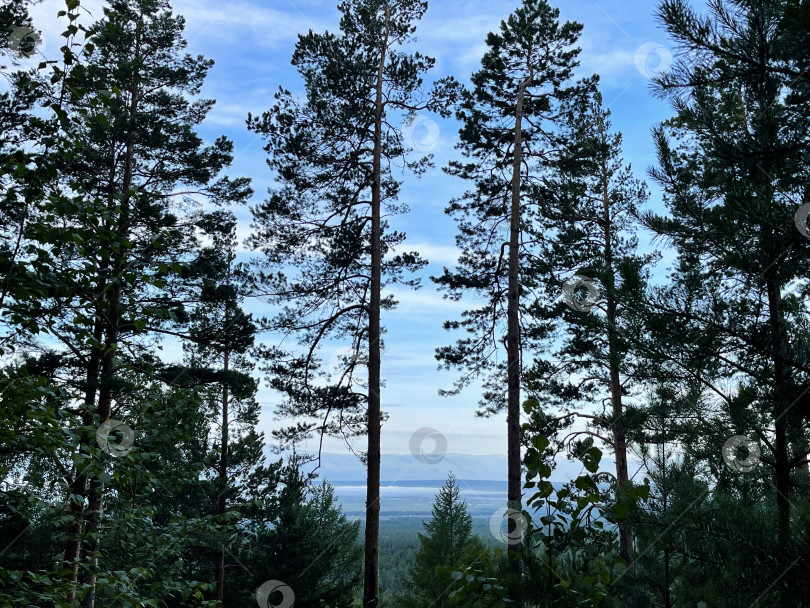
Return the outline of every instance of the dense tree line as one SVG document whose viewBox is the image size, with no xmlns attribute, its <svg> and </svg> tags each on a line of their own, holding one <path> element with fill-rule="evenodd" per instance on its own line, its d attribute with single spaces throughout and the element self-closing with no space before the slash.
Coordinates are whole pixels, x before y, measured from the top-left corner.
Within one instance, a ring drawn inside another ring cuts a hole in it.
<svg viewBox="0 0 810 608">
<path fill-rule="evenodd" d="M 647 175 L 663 195 L 659 202 L 623 159 L 622 139 L 601 99 L 598 75 L 579 70 L 581 23 L 565 22 L 546 0 L 525 0 L 488 36 L 480 70 L 470 75 L 434 75 L 434 60 L 418 52 L 417 26 L 428 7 L 424 0 L 342 0 L 338 31 L 300 34 L 291 59 L 306 89 L 300 98 L 281 88 L 265 113 L 247 117 L 247 128 L 263 137 L 274 186 L 252 210 L 251 259 L 237 255 L 237 210 L 254 196 L 249 177 L 229 177 L 234 145 L 225 135 L 208 143 L 196 132 L 215 102 L 198 97 L 213 60 L 185 52 L 184 21 L 165 0 L 110 0 L 90 23 L 79 0 L 66 0 L 57 18 L 66 26 L 57 56 L 38 62 L 38 36 L 26 0 L 2 0 L 0 15 L 0 320 L 0 605 L 7 606 L 308 606 L 652 606 L 810 606 L 810 330 L 806 265 L 810 250 L 810 4 L 803 0 L 710 0 L 706 16 L 685 0 L 660 0 L 655 16 L 677 46 L 677 61 L 654 80 L 653 91 L 672 105 L 672 118 L 651 128 L 658 159 Z M 431 280 L 451 299 L 475 296 L 478 305 L 444 324 L 455 342 L 435 352 L 440 365 L 461 373 L 450 394 L 483 382 L 478 415 L 506 415 L 508 468 L 504 547 L 494 547 L 477 536 L 452 476 L 440 492 L 398 588 L 379 572 L 390 545 L 380 543 L 380 469 L 385 319 L 397 303 L 387 291 L 394 284 L 416 287 L 426 260 L 407 250 L 395 216 L 408 211 L 401 183 L 432 168 L 432 157 L 416 158 L 397 124 L 423 111 L 458 119 L 460 157 L 442 168 L 467 187 L 446 209 L 458 224 L 459 263 Z M 329 436 L 366 441 L 367 495 L 364 522 L 349 522 L 328 483 L 315 480 L 296 448 L 307 439 Z M 267 461 L 256 396 L 261 376 L 284 397 L 276 413 L 291 422 L 273 435 L 282 459 Z M 565 457 L 581 461 L 583 473 L 562 487 L 549 482 L 556 462 Z M 638 245 L 642 233 L 671 250 L 675 260 L 665 269 Z M 322 348 L 333 339 L 350 345 L 335 369 L 326 369 Z M 266 302 L 277 314 L 259 318 L 244 311 L 248 297 Z M 167 342 L 181 347 L 180 359 L 161 353 Z M 615 470 L 602 465 L 603 450 L 615 457 Z"/>
</svg>

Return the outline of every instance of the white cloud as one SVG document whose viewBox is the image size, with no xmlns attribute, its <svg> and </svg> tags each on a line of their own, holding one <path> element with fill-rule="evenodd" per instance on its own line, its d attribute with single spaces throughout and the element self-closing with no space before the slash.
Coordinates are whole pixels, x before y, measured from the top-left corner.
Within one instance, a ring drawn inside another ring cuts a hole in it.
<svg viewBox="0 0 810 608">
<path fill-rule="evenodd" d="M 237 128 L 244 130 L 248 113 L 256 114 L 264 109 L 259 103 L 253 104 L 249 104 L 230 101 L 218 101 L 206 117 L 206 124 Z"/>
<path fill-rule="evenodd" d="M 403 288 L 386 289 L 384 293 L 392 293 L 399 304 L 396 310 L 387 314 L 389 320 L 407 316 L 444 314 L 463 311 L 469 306 L 465 303 L 443 298 L 441 294 L 430 288 L 426 289 L 414 290 Z"/>
<path fill-rule="evenodd" d="M 461 252 L 457 247 L 433 244 L 426 242 L 416 242 L 406 241 L 397 251 L 397 253 L 409 251 L 413 251 L 417 252 L 431 264 L 451 266 L 455 265 Z"/>
<path fill-rule="evenodd" d="M 258 43 L 263 46 L 273 47 L 295 40 L 299 32 L 325 29 L 326 24 L 322 23 L 317 15 L 306 15 L 295 10 L 282 10 L 260 6 L 254 3 L 234 0 L 226 4 L 209 0 L 175 0 L 174 5 L 175 11 L 187 18 L 187 36 L 190 42 L 200 39 L 213 39 L 244 44 Z"/>
</svg>

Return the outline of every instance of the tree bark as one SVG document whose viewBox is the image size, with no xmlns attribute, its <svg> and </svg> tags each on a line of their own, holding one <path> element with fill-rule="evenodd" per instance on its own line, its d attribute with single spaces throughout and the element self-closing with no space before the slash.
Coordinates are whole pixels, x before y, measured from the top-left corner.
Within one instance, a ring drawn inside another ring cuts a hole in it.
<svg viewBox="0 0 810 608">
<path fill-rule="evenodd" d="M 620 367 L 622 355 L 619 344 L 617 328 L 617 303 L 613 252 L 612 229 L 608 168 L 606 164 L 608 159 L 603 158 L 600 167 L 603 202 L 603 219 L 606 283 L 606 319 L 608 335 L 608 348 L 609 376 L 613 425 L 613 444 L 616 466 L 617 490 L 617 501 L 623 490 L 630 487 L 627 458 L 626 429 L 623 420 L 623 406 L 620 373 Z M 619 551 L 626 564 L 630 565 L 630 555 L 633 545 L 633 535 L 629 522 L 624 521 L 619 523 Z M 600 139 L 605 139 L 604 125 L 600 125 Z"/>
<path fill-rule="evenodd" d="M 787 550 L 791 541 L 790 518 L 790 500 L 791 488 L 787 428 L 789 417 L 784 409 L 788 404 L 786 397 L 787 389 L 787 379 L 785 366 L 781 356 L 782 335 L 779 308 L 781 297 L 774 278 L 769 275 L 767 282 L 770 327 L 772 339 L 773 359 L 775 380 L 774 393 L 775 462 L 778 520 L 778 542 L 783 551 Z"/>
<path fill-rule="evenodd" d="M 522 513 L 521 436 L 520 438 L 520 408 L 521 356 L 519 303 L 520 291 L 519 254 L 520 240 L 521 198 L 522 134 L 523 103 L 526 88 L 532 81 L 531 75 L 519 86 L 515 116 L 515 124 L 511 194 L 509 255 L 508 260 L 507 326 L 507 422 L 508 508 Z M 515 552 L 510 559 L 513 570 L 518 576 L 522 575 L 523 566 L 520 557 L 522 546 L 522 525 L 518 530 L 519 522 L 514 516 L 508 519 L 508 552 Z M 513 598 L 518 606 L 520 606 L 520 598 Z"/>
<path fill-rule="evenodd" d="M 228 427 L 229 423 L 229 389 L 227 381 L 230 359 L 230 351 L 226 349 L 224 353 L 223 370 L 225 374 L 225 381 L 222 386 L 221 438 L 219 467 L 218 474 L 219 482 L 218 486 L 219 494 L 217 498 L 216 515 L 221 518 L 226 513 L 226 492 L 228 477 L 228 459 L 227 459 L 229 439 Z M 221 607 L 224 597 L 225 573 L 225 546 L 221 545 L 215 557 L 215 586 L 214 597 Z M 226 316 L 226 328 L 227 326 L 227 314 Z"/>
<path fill-rule="evenodd" d="M 386 3 L 386 32 L 381 48 L 376 84 L 371 215 L 371 273 L 369 309 L 368 406 L 367 489 L 364 554 L 364 581 L 363 608 L 378 608 L 379 569 L 380 462 L 381 404 L 381 347 L 380 343 L 381 331 L 380 315 L 382 263 L 381 240 L 381 172 L 383 97 L 383 76 L 387 53 L 389 8 Z"/>
<path fill-rule="evenodd" d="M 89 585 L 89 589 L 82 602 L 83 608 L 94 608 L 96 573 L 98 562 L 99 541 L 98 536 L 103 508 L 103 484 L 95 473 L 89 479 L 88 505 L 83 546 L 83 556 L 89 559 L 87 570 L 83 571 L 79 579 L 83 585 Z M 116 285 L 108 310 L 110 323 L 104 344 L 105 350 L 102 363 L 100 388 L 97 412 L 102 423 L 110 418 L 114 391 L 115 370 L 114 359 L 118 342 L 118 329 L 120 318 L 119 305 L 121 297 L 121 285 Z"/>
<path fill-rule="evenodd" d="M 77 561 L 81 553 L 81 540 L 84 527 L 84 501 L 87 495 L 88 481 L 84 467 L 81 470 L 77 469 L 76 474 L 69 486 L 69 510 L 71 519 L 67 532 L 67 538 L 64 554 L 63 569 L 69 571 L 65 579 L 69 584 L 68 600 L 72 602 L 75 598 L 75 592 L 74 583 L 78 580 L 79 566 Z M 82 426 L 89 429 L 93 422 L 91 412 L 95 405 L 98 388 L 99 368 L 102 353 L 96 348 L 92 348 L 87 365 L 84 412 L 82 418 Z M 88 445 L 95 439 L 86 431 L 82 436 L 78 447 L 79 451 L 89 457 Z M 93 334 L 95 340 L 100 343 L 103 338 L 103 327 L 100 314 L 97 314 Z"/>
</svg>

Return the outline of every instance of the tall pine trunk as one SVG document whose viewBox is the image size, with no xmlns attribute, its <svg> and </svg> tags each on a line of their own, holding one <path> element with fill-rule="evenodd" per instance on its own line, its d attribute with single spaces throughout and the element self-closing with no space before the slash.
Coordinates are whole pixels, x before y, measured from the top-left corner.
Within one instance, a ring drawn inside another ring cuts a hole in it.
<svg viewBox="0 0 810 608">
<path fill-rule="evenodd" d="M 68 572 L 65 580 L 69 583 L 68 601 L 75 601 L 75 590 L 74 585 L 78 579 L 79 566 L 77 561 L 81 553 L 81 539 L 84 526 L 84 502 L 87 495 L 88 480 L 84 469 L 77 470 L 75 476 L 70 482 L 68 499 L 70 516 L 64 553 L 63 569 Z M 101 351 L 94 347 L 91 352 L 86 370 L 85 408 L 82 418 L 83 427 L 90 428 L 93 422 L 91 411 L 95 405 L 98 388 L 99 368 L 101 360 Z M 90 433 L 86 432 L 82 434 L 78 448 L 79 452 L 89 457 L 87 446 L 96 438 Z M 97 314 L 94 326 L 93 336 L 98 344 L 103 338 L 103 327 L 100 314 Z"/>
<path fill-rule="evenodd" d="M 791 468 L 789 456 L 787 432 L 788 416 L 784 409 L 789 404 L 786 397 L 787 387 L 786 370 L 781 356 L 782 336 L 779 308 L 781 298 L 774 277 L 769 275 L 767 282 L 770 327 L 772 338 L 773 360 L 775 380 L 774 394 L 775 436 L 775 464 L 778 519 L 778 542 L 783 551 L 787 550 L 791 541 L 790 518 L 790 497 L 791 491 L 790 472 Z"/>
<path fill-rule="evenodd" d="M 84 530 L 84 502 L 87 495 L 87 476 L 84 470 L 76 469 L 76 475 L 71 481 L 68 490 L 68 501 L 70 516 L 65 544 L 63 567 L 67 572 L 65 579 L 68 583 L 68 601 L 72 602 L 76 599 L 75 584 L 79 576 L 79 565 L 77 560 L 81 554 L 82 534 Z M 101 360 L 101 351 L 97 348 L 92 349 L 87 366 L 86 380 L 87 384 L 84 395 L 84 412 L 82 416 L 82 426 L 89 429 L 93 423 L 91 412 L 96 402 L 96 394 L 98 390 L 98 377 Z M 87 448 L 94 438 L 91 433 L 83 432 L 78 447 L 80 453 L 84 453 L 89 459 L 89 452 Z M 104 337 L 100 314 L 97 314 L 93 331 L 93 336 L 99 344 Z"/>
<path fill-rule="evenodd" d="M 790 506 L 791 485 L 790 476 L 791 465 L 789 457 L 787 432 L 788 420 L 787 412 L 783 409 L 788 405 L 787 398 L 787 380 L 785 367 L 781 357 L 782 336 L 779 309 L 781 297 L 774 278 L 771 274 L 767 280 L 770 328 L 772 336 L 773 362 L 775 379 L 774 394 L 775 463 L 778 542 L 779 552 L 777 559 L 784 559 L 788 554 L 791 545 Z M 788 590 L 783 590 L 780 596 L 780 608 L 790 608 L 794 605 Z"/>
<path fill-rule="evenodd" d="M 790 474 L 792 467 L 789 449 L 789 426 L 792 419 L 789 411 L 791 404 L 788 371 L 783 357 L 788 350 L 787 345 L 788 340 L 783 327 L 781 285 L 777 277 L 774 263 L 765 274 L 768 303 L 768 320 L 771 339 L 771 355 L 774 374 L 773 400 L 774 432 L 774 467 L 776 478 L 777 533 L 779 551 L 776 557 L 785 565 L 791 548 L 791 483 Z M 780 608 L 788 608 L 795 605 L 789 590 L 785 589 L 780 593 Z M 769 230 L 765 229 L 768 244 L 776 243 L 777 239 Z M 768 200 L 773 200 L 773 190 L 768 186 Z M 770 259 L 778 259 L 778 250 L 771 252 Z M 764 170 L 767 175 L 771 175 L 771 166 L 767 165 Z"/>
<path fill-rule="evenodd" d="M 230 351 L 226 349 L 224 353 L 223 368 L 225 381 L 222 386 L 222 397 L 220 459 L 218 470 L 218 486 L 219 493 L 217 498 L 216 515 L 221 518 L 226 513 L 226 489 L 227 485 L 229 432 L 228 433 L 230 399 L 228 383 L 228 376 L 230 360 Z M 214 597 L 221 607 L 224 597 L 225 573 L 225 545 L 220 545 L 215 557 L 215 584 Z M 227 328 L 227 314 L 225 321 Z"/>
<path fill-rule="evenodd" d="M 226 513 L 227 507 L 228 461 L 229 437 L 229 416 L 230 398 L 228 378 L 231 351 L 229 343 L 225 344 L 223 355 L 223 374 L 224 380 L 222 384 L 221 409 L 220 457 L 217 470 L 219 492 L 215 509 L 215 515 L 220 518 Z M 221 607 L 223 605 L 225 580 L 225 546 L 221 544 L 215 555 L 214 574 L 215 581 L 214 598 Z M 231 264 L 232 260 L 229 253 L 225 284 L 229 288 L 231 284 Z M 230 322 L 228 316 L 228 306 L 226 301 L 223 323 L 224 327 L 223 332 L 227 332 Z M 225 527 L 220 520 L 220 526 Z"/>
<path fill-rule="evenodd" d="M 88 506 L 85 527 L 83 550 L 84 557 L 89 559 L 88 567 L 79 578 L 80 583 L 89 586 L 82 603 L 83 608 L 95 608 L 95 598 L 96 570 L 98 566 L 99 536 L 103 507 L 103 483 L 96 474 L 89 478 Z M 115 356 L 117 351 L 120 316 L 121 288 L 120 284 L 115 286 L 108 310 L 109 324 L 105 341 L 97 413 L 102 423 L 110 418 L 114 393 L 115 371 Z M 118 264 L 119 274 L 123 269 L 123 264 Z"/>
<path fill-rule="evenodd" d="M 383 80 L 388 40 L 388 26 L 389 8 L 386 4 L 386 33 L 381 46 L 376 89 L 375 108 L 372 195 L 371 208 L 371 272 L 369 309 L 368 408 L 367 488 L 365 534 L 365 558 L 363 608 L 378 608 L 379 554 L 380 479 L 381 387 L 381 336 L 380 315 L 382 270 L 381 233 L 381 162 L 383 99 Z"/>
<path fill-rule="evenodd" d="M 603 199 L 603 220 L 605 267 L 607 281 L 606 290 L 606 318 L 608 334 L 608 349 L 609 377 L 613 424 L 613 446 L 616 465 L 617 497 L 630 486 L 627 458 L 626 431 L 622 418 L 624 413 L 623 408 L 620 369 L 621 356 L 617 328 L 617 306 L 615 273 L 613 253 L 612 224 L 610 209 L 610 184 L 607 163 L 607 158 L 602 158 L 600 165 L 600 177 Z M 633 535 L 629 522 L 623 521 L 619 523 L 620 555 L 629 566 L 633 543 Z M 600 136 L 605 139 L 604 124 Z"/>
<path fill-rule="evenodd" d="M 517 511 L 522 512 L 522 494 L 520 420 L 521 348 L 520 339 L 519 294 L 520 290 L 519 257 L 521 214 L 522 119 L 523 115 L 523 104 L 526 87 L 531 83 L 532 77 L 530 76 L 519 86 L 515 118 L 512 185 L 511 190 L 510 232 L 508 268 L 507 323 L 507 419 L 508 507 Z M 512 568 L 519 577 L 522 573 L 522 563 L 519 556 L 522 548 L 521 529 L 518 518 L 510 517 L 508 521 L 508 550 L 517 554 L 511 557 Z M 513 597 L 519 606 L 519 599 Z"/>
</svg>

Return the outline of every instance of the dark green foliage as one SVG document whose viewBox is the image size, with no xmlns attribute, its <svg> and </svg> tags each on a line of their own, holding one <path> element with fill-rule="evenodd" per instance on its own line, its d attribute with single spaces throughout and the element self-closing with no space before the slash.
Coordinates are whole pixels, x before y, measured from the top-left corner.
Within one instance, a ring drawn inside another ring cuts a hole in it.
<svg viewBox="0 0 810 608">
<path fill-rule="evenodd" d="M 423 523 L 423 531 L 418 533 L 419 547 L 415 554 L 413 566 L 404 581 L 406 591 L 392 604 L 405 608 L 426 608 L 430 606 L 444 608 L 455 604 L 451 602 L 450 594 L 452 586 L 441 572 L 477 562 L 479 553 L 485 552 L 485 546 L 480 539 L 472 534 L 472 517 L 468 514 L 466 504 L 460 497 L 459 488 L 452 473 L 434 500 L 431 519 Z"/>
<path fill-rule="evenodd" d="M 531 261 L 538 253 L 535 243 L 546 224 L 540 205 L 546 183 L 561 159 L 557 151 L 565 137 L 561 129 L 571 117 L 570 108 L 576 99 L 581 99 L 593 85 L 592 81 L 575 82 L 573 74 L 579 52 L 575 45 L 582 29 L 581 23 L 559 22 L 559 12 L 543 0 L 527 0 L 487 39 L 488 51 L 481 60 L 482 68 L 472 76 L 473 89 L 463 92 L 456 117 L 462 122 L 459 147 L 467 161 L 452 161 L 445 171 L 473 183 L 472 189 L 450 203 L 446 211 L 457 219 L 459 231 L 456 241 L 462 251 L 458 267 L 433 278 L 455 300 L 466 292 L 476 293 L 484 303 L 480 308 L 464 312 L 463 319 L 446 321 L 445 329 L 463 331 L 465 335 L 455 345 L 439 348 L 436 356 L 445 367 L 466 370 L 451 393 L 456 393 L 476 377 L 489 378 L 481 403 L 482 411 L 491 413 L 503 408 L 506 403 L 504 361 L 497 357 L 506 329 L 506 296 L 508 264 L 505 250 L 509 232 L 513 171 L 513 152 L 517 90 L 525 80 L 524 124 L 522 129 L 523 163 L 519 183 L 522 196 L 520 232 L 520 286 L 531 282 Z M 528 328 L 533 322 L 527 311 L 531 301 L 521 300 L 521 324 Z M 529 351 L 531 334 L 524 335 L 524 349 Z"/>
<path fill-rule="evenodd" d="M 156 506 L 148 500 L 159 485 L 183 487 L 203 471 L 200 461 L 191 458 L 188 466 L 173 466 L 191 455 L 165 454 L 166 446 L 181 443 L 202 421 L 199 392 L 174 387 L 176 378 L 155 373 L 161 366 L 147 339 L 156 332 L 179 331 L 189 314 L 168 289 L 183 290 L 182 264 L 199 244 L 195 213 L 180 221 L 185 204 L 174 193 L 179 185 L 218 204 L 243 200 L 249 193 L 246 180 L 228 181 L 217 176 L 230 161 L 231 144 L 223 138 L 210 148 L 193 132 L 211 104 L 186 101 L 197 93 L 210 63 L 182 55 L 182 19 L 171 15 L 165 2 L 113 3 L 86 32 L 86 45 L 75 48 L 77 2 L 68 2 L 68 37 L 62 66 L 49 67 L 15 75 L 10 99 L 20 112 L 17 138 L 5 141 L 6 148 L 34 144 L 5 158 L 3 212 L 14 218 L 2 247 L 4 278 L 2 317 L 10 330 L 5 344 L 28 354 L 24 366 L 10 368 L 7 378 L 18 398 L 25 387 L 38 397 L 15 401 L 3 397 L 4 416 L 21 422 L 9 447 L 23 476 L 50 489 L 32 515 L 39 512 L 36 528 L 49 531 L 62 550 L 39 556 L 27 569 L 49 571 L 56 583 L 26 575 L 30 584 L 6 590 L 17 595 L 48 593 L 69 603 L 79 598 L 88 607 L 119 595 L 154 602 L 167 595 L 193 595 L 200 585 L 192 578 L 179 585 L 170 572 L 150 568 L 183 546 L 171 544 L 194 530 L 212 531 L 204 520 L 182 521 L 154 518 Z M 132 452 L 107 454 L 96 434 L 100 424 L 110 419 L 121 421 L 131 434 L 110 436 L 112 445 L 149 433 Z M 40 401 L 41 416 L 19 416 L 15 408 Z M 165 554 L 150 549 L 162 535 L 169 543 Z M 101 527 L 119 530 L 121 538 L 100 535 Z M 171 463 L 155 475 L 159 463 Z"/>
<path fill-rule="evenodd" d="M 782 567 L 779 558 L 780 550 L 771 524 L 777 516 L 775 507 L 767 496 L 767 486 L 760 477 L 751 480 L 734 490 L 710 487 L 704 479 L 705 468 L 689 455 L 680 460 L 664 445 L 657 447 L 650 460 L 652 490 L 649 502 L 633 519 L 637 537 L 638 556 L 632 571 L 627 574 L 625 584 L 627 605 L 640 608 L 651 604 L 669 607 L 703 601 L 724 608 L 746 607 L 753 605 L 780 606 L 780 595 L 787 593 L 801 605 L 807 601 L 808 588 L 805 580 Z M 799 541 L 807 545 L 806 526 L 797 527 Z M 798 553 L 792 561 L 794 568 L 801 565 Z"/>
<path fill-rule="evenodd" d="M 559 12 L 543 0 L 526 0 L 487 39 L 487 52 L 467 91 L 445 78 L 423 92 L 433 60 L 413 49 L 415 26 L 428 8 L 424 0 L 343 0 L 339 32 L 300 35 L 292 59 L 306 90 L 302 100 L 281 88 L 271 109 L 247 123 L 264 138 L 276 183 L 255 211 L 251 243 L 263 256 L 256 267 L 238 260 L 236 207 L 252 196 L 247 178 L 224 178 L 234 147 L 225 136 L 208 143 L 196 132 L 215 102 L 198 98 L 213 61 L 185 53 L 184 22 L 165 0 L 108 0 L 96 22 L 82 26 L 80 1 L 60 3 L 64 45 L 41 64 L 28 0 L 2 0 L 0 12 L 0 211 L 0 606 L 243 608 L 272 580 L 289 587 L 301 608 L 495 606 L 793 608 L 810 605 L 810 433 L 810 324 L 807 319 L 810 187 L 810 3 L 805 0 L 709 0 L 707 16 L 686 0 L 661 0 L 656 15 L 680 51 L 671 70 L 656 78 L 655 92 L 672 103 L 673 117 L 652 130 L 665 212 L 644 212 L 647 190 L 621 159 L 621 135 L 612 131 L 593 77 L 577 80 L 579 23 L 559 23 Z M 436 498 L 431 517 L 417 535 L 411 521 L 384 522 L 379 544 L 382 313 L 394 308 L 393 286 L 418 287 L 419 253 L 402 251 L 404 235 L 387 222 L 401 211 L 399 161 L 416 176 L 430 167 L 430 158 L 416 159 L 393 124 L 424 111 L 456 109 L 463 158 L 445 169 L 471 186 L 447 208 L 458 221 L 461 261 L 434 279 L 450 298 L 480 296 L 480 306 L 445 324 L 460 340 L 436 353 L 442 365 L 463 372 L 451 393 L 483 378 L 480 414 L 494 414 L 509 405 L 509 543 L 479 536 L 452 475 Z M 285 395 L 277 413 L 293 422 L 276 434 L 281 450 L 308 436 L 368 434 L 366 530 L 343 514 L 330 485 L 314 483 L 302 458 L 265 462 L 256 369 Z M 638 220 L 677 255 L 667 277 L 648 269 L 655 257 L 637 253 Z M 575 273 L 594 282 L 597 293 L 579 309 L 564 301 L 563 282 Z M 582 463 L 582 472 L 564 484 L 549 481 L 562 453 Z M 242 307 L 254 295 L 278 307 L 272 319 L 256 319 Z M 325 371 L 322 353 L 339 340 L 350 347 Z M 298 344 L 282 351 L 264 329 L 293 334 Z M 616 476 L 600 468 L 602 450 L 616 454 Z M 644 472 L 632 480 L 624 457 L 634 451 Z M 159 349 L 182 345 L 183 360 L 167 361 Z"/>
<path fill-rule="evenodd" d="M 34 0 L 3 0 L 0 4 L 0 62 L 7 61 L 13 65 L 18 65 L 21 59 L 29 57 L 36 56 L 39 39 L 39 35 L 28 13 L 28 8 Z M 0 122 L 5 132 L 9 119 L 14 120 L 14 115 L 3 116 Z M 7 66 L 0 63 L 0 75 Z"/>
<path fill-rule="evenodd" d="M 810 244 L 796 215 L 802 204 L 809 202 L 807 78 L 800 76 L 807 56 L 796 47 L 797 33 L 785 27 L 781 3 L 754 1 L 730 3 L 716 2 L 714 17 L 701 17 L 686 2 L 662 2 L 657 13 L 666 28 L 691 58 L 658 79 L 658 92 L 672 101 L 676 116 L 655 130 L 659 167 L 651 173 L 664 189 L 669 216 L 645 216 L 646 223 L 679 252 L 671 283 L 654 300 L 658 313 L 649 319 L 666 350 L 665 369 L 690 379 L 686 384 L 707 393 L 714 408 L 700 416 L 698 424 L 712 433 L 687 445 L 701 459 L 718 454 L 726 440 L 736 435 L 751 437 L 761 446 L 759 515 L 771 518 L 774 567 L 785 575 L 769 590 L 764 577 L 752 585 L 781 606 L 799 605 L 806 600 L 792 563 L 807 551 L 797 514 L 803 512 L 807 498 L 797 491 L 795 476 L 803 467 L 809 449 L 804 395 L 808 379 L 808 334 L 803 302 L 807 298 L 806 265 Z M 718 483 L 717 505 L 727 490 L 739 492 L 750 485 L 715 457 L 709 460 L 709 479 Z M 744 594 L 745 582 L 733 585 Z"/>
<path fill-rule="evenodd" d="M 281 580 L 295 591 L 296 606 L 325 606 L 337 608 L 350 605 L 361 579 L 363 550 L 359 541 L 360 521 L 349 522 L 335 499 L 334 490 L 327 482 L 315 484 L 301 472 L 294 458 L 285 466 L 280 480 L 284 487 L 279 492 L 274 516 L 271 521 L 272 529 L 252 528 L 252 533 L 256 535 L 249 548 L 238 557 L 259 583 L 268 580 Z M 245 605 L 234 601 L 231 605 L 235 607 Z"/>
</svg>

